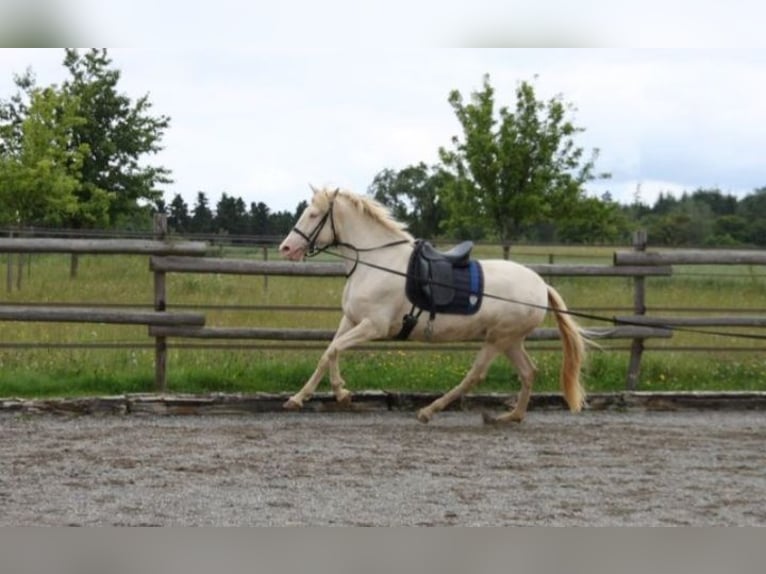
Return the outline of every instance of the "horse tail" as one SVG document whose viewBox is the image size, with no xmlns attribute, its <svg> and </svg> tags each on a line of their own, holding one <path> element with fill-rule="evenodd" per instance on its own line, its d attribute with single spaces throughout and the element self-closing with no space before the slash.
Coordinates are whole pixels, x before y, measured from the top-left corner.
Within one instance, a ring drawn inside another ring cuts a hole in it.
<svg viewBox="0 0 766 574">
<path fill-rule="evenodd" d="M 571 412 L 579 412 L 584 405 L 586 394 L 580 380 L 580 373 L 585 357 L 585 351 L 586 341 L 578 325 L 567 312 L 567 307 L 560 295 L 552 286 L 547 285 L 549 307 L 553 310 L 561 337 L 564 354 L 560 377 L 561 388 Z"/>
</svg>

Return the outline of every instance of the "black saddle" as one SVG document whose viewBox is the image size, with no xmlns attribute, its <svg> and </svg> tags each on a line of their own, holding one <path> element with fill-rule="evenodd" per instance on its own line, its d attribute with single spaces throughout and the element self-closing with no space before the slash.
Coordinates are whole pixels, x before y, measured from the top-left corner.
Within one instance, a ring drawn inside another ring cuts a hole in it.
<svg viewBox="0 0 766 574">
<path fill-rule="evenodd" d="M 454 268 L 459 268 L 467 266 L 473 245 L 470 241 L 463 242 L 447 252 L 441 252 L 437 250 L 428 241 L 418 240 L 415 245 L 414 251 L 410 261 L 411 273 L 416 279 L 411 286 L 412 290 L 419 289 L 429 299 L 425 302 L 421 295 L 413 292 L 410 301 L 414 303 L 431 303 L 431 307 L 425 307 L 432 311 L 437 307 L 448 305 L 455 297 L 454 274 Z"/>
<path fill-rule="evenodd" d="M 469 241 L 465 241 L 445 252 L 438 251 L 428 241 L 421 241 L 421 247 L 420 256 L 424 259 L 430 261 L 440 261 L 444 260 L 449 262 L 454 266 L 460 266 L 467 265 L 473 246 L 473 242 Z"/>
<path fill-rule="evenodd" d="M 402 329 L 397 338 L 406 340 L 414 327 L 421 312 L 428 311 L 432 321 L 437 313 L 445 313 L 469 315 L 477 312 L 481 304 L 483 289 L 483 275 L 481 267 L 478 262 L 470 259 L 473 243 L 468 240 L 445 252 L 437 251 L 428 241 L 416 240 L 408 265 L 405 292 L 413 307 L 410 313 L 404 317 Z"/>
</svg>

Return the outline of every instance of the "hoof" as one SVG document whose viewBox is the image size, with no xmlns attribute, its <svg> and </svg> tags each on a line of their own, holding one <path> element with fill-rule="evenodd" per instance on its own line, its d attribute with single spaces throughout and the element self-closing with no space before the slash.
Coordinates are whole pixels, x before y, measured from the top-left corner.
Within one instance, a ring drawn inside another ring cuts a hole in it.
<svg viewBox="0 0 766 574">
<path fill-rule="evenodd" d="M 291 397 L 283 404 L 283 408 L 286 410 L 296 411 L 302 409 L 302 401 L 299 400 L 293 397 Z"/>
<path fill-rule="evenodd" d="M 497 418 L 486 412 L 482 412 L 482 418 L 483 424 L 493 426 L 499 424 L 499 422 Z"/>
<path fill-rule="evenodd" d="M 510 413 L 504 414 L 496 417 L 484 411 L 482 415 L 483 424 L 495 426 L 506 425 L 509 423 L 521 423 L 524 417 L 521 415 Z"/>
<path fill-rule="evenodd" d="M 347 406 L 351 404 L 352 400 L 352 393 L 345 389 L 341 389 L 336 395 L 336 399 L 339 404 L 343 406 Z"/>
<path fill-rule="evenodd" d="M 432 417 L 432 414 L 424 408 L 424 409 L 419 410 L 417 414 L 417 419 L 422 423 L 429 423 Z"/>
<path fill-rule="evenodd" d="M 521 413 L 514 410 L 508 415 L 507 416 L 507 420 L 510 422 L 516 423 L 520 423 L 524 420 L 525 416 L 525 413 Z"/>
</svg>

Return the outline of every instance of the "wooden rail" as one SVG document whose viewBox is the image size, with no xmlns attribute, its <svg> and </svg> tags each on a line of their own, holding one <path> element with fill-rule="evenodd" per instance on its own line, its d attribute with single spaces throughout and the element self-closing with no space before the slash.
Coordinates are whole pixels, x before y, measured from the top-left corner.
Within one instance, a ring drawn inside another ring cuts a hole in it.
<svg viewBox="0 0 766 574">
<path fill-rule="evenodd" d="M 176 326 L 204 326 L 206 317 L 202 313 L 138 311 L 130 310 L 81 307 L 11 306 L 0 306 L 0 321 L 43 322 L 69 322 L 137 325 Z"/>
<path fill-rule="evenodd" d="M 622 266 L 626 265 L 637 266 L 682 265 L 766 265 L 766 252 L 762 251 L 727 250 L 674 250 L 659 252 L 631 251 L 618 251 L 614 253 L 613 259 L 614 265 Z"/>
<path fill-rule="evenodd" d="M 658 276 L 668 276 L 672 275 L 672 267 L 667 265 L 661 266 L 620 266 L 598 265 L 578 265 L 556 264 L 531 264 L 525 265 L 542 276 L 596 277 L 635 277 Z"/>
<path fill-rule="evenodd" d="M 159 326 L 148 329 L 151 336 L 210 339 L 245 339 L 287 341 L 331 341 L 335 332 L 331 330 L 315 329 L 291 329 L 203 327 L 169 326 Z M 645 338 L 671 338 L 673 332 L 669 329 L 643 326 L 628 325 L 603 328 L 588 328 L 588 336 L 596 340 L 604 339 Z M 561 338 L 558 329 L 550 328 L 538 328 L 528 336 L 528 340 L 555 340 Z M 475 341 L 483 340 L 478 337 Z"/>
<path fill-rule="evenodd" d="M 279 261 L 263 261 L 244 259 L 229 259 L 174 257 L 151 257 L 150 262 L 150 269 L 155 272 L 198 273 L 205 273 L 249 275 L 288 276 L 315 276 L 334 277 L 345 276 L 345 266 L 341 263 L 326 263 L 306 262 L 302 263 Z"/>
<path fill-rule="evenodd" d="M 207 247 L 206 243 L 183 241 L 164 241 L 121 239 L 58 239 L 36 238 L 0 238 L 0 253 L 55 253 L 78 254 L 124 254 L 147 255 L 171 255 L 200 256 L 206 253 Z"/>
<path fill-rule="evenodd" d="M 151 271 L 185 273 L 210 273 L 248 275 L 344 277 L 346 273 L 345 266 L 341 263 L 265 261 L 242 259 L 195 258 L 179 257 L 151 257 L 150 262 Z M 671 266 L 630 266 L 543 264 L 531 264 L 526 266 L 544 276 L 632 277 L 637 276 L 670 276 L 673 272 Z"/>
<path fill-rule="evenodd" d="M 148 325 L 148 335 L 155 340 L 155 380 L 157 391 L 166 389 L 168 338 L 213 339 L 233 340 L 244 339 L 291 342 L 323 342 L 331 340 L 335 331 L 324 329 L 277 329 L 260 326 L 253 328 L 205 326 L 205 316 L 201 313 L 167 311 L 166 273 L 184 273 L 308 277 L 345 277 L 345 266 L 338 262 L 310 262 L 262 261 L 247 259 L 225 259 L 204 257 L 208 247 L 201 242 L 167 241 L 165 221 L 158 217 L 155 226 L 155 240 L 121 239 L 0 239 L 0 252 L 15 253 L 122 254 L 149 255 L 149 267 L 154 277 L 154 310 L 112 309 L 99 304 L 91 306 L 0 305 L 0 321 L 35 321 Z M 766 327 L 766 317 L 719 316 L 713 317 L 669 317 L 647 316 L 645 292 L 647 278 L 671 276 L 674 265 L 717 264 L 766 264 L 766 253 L 739 251 L 679 251 L 655 253 L 646 252 L 646 235 L 638 233 L 634 239 L 634 252 L 615 252 L 612 265 L 533 264 L 528 266 L 544 277 L 630 277 L 634 281 L 632 314 L 616 318 L 629 324 L 587 329 L 593 339 L 628 339 L 632 340 L 627 382 L 629 391 L 637 388 L 644 343 L 647 338 L 668 338 L 673 336 L 672 327 Z M 529 340 L 556 340 L 560 335 L 555 328 L 539 328 L 530 335 Z"/>
<path fill-rule="evenodd" d="M 670 327 L 766 327 L 766 317 L 746 317 L 726 316 L 692 317 L 644 316 L 625 316 L 616 318 L 618 322 L 622 322 L 634 324 L 639 324 L 663 328 Z"/>
<path fill-rule="evenodd" d="M 221 274 L 277 276 L 343 277 L 347 273 L 343 263 L 264 261 L 237 259 L 194 258 L 167 256 L 155 256 L 150 258 L 150 268 L 155 274 L 155 299 L 158 310 L 166 305 L 165 282 L 165 273 L 214 273 Z M 164 389 L 166 373 L 165 363 L 168 338 L 219 339 L 236 340 L 241 339 L 281 341 L 330 341 L 335 331 L 314 329 L 274 329 L 258 327 L 250 328 L 165 326 L 152 326 L 148 332 L 157 340 L 158 367 L 156 385 Z M 618 277 L 633 277 L 636 284 L 634 311 L 638 316 L 645 311 L 643 283 L 645 277 L 672 275 L 672 267 L 668 265 L 643 266 L 534 264 L 528 266 L 543 276 Z M 590 336 L 595 339 L 629 339 L 633 341 L 628 379 L 628 388 L 637 388 L 643 343 L 646 338 L 672 338 L 672 330 L 649 325 L 618 325 L 613 327 L 588 329 Z M 554 340 L 559 338 L 558 330 L 543 328 L 534 330 L 529 340 Z"/>
</svg>

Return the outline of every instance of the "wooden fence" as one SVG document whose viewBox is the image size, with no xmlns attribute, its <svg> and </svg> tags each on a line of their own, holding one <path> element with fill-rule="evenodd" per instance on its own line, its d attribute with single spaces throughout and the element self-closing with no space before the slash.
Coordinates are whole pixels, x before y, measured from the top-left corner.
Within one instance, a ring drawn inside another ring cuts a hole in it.
<svg viewBox="0 0 766 574">
<path fill-rule="evenodd" d="M 261 325 L 250 328 L 206 326 L 203 313 L 168 312 L 166 278 L 168 273 L 252 275 L 272 276 L 343 277 L 346 271 L 341 263 L 302 263 L 206 257 L 208 246 L 203 242 L 172 241 L 167 238 L 164 218 L 157 217 L 154 240 L 120 239 L 0 239 L 0 253 L 138 254 L 150 256 L 150 269 L 154 278 L 154 311 L 106 309 L 99 303 L 85 303 L 68 307 L 0 305 L 0 321 L 37 321 L 136 324 L 148 325 L 149 336 L 154 339 L 156 391 L 167 389 L 168 340 L 173 338 L 288 341 L 330 341 L 333 330 L 311 329 L 276 329 Z M 670 277 L 676 264 L 766 264 L 766 252 L 723 252 L 675 251 L 656 253 L 646 252 L 646 235 L 637 233 L 632 251 L 616 251 L 611 265 L 532 264 L 528 266 L 545 277 L 627 277 L 633 279 L 633 314 L 619 318 L 616 326 L 588 329 L 599 337 L 606 339 L 626 339 L 632 341 L 626 385 L 629 390 L 637 389 L 645 340 L 651 338 L 669 338 L 673 335 L 672 327 L 681 325 L 766 326 L 766 317 L 697 317 L 679 318 L 646 316 L 645 277 Z M 553 340 L 559 337 L 557 329 L 539 328 L 530 336 L 530 340 Z"/>
</svg>

